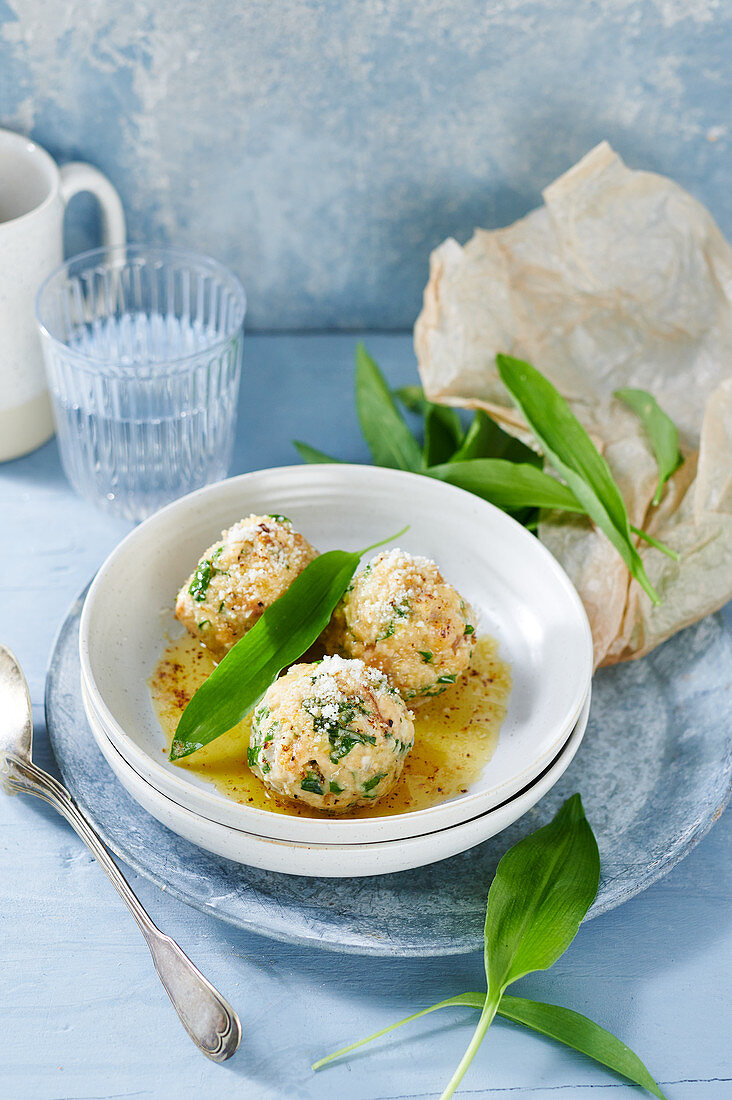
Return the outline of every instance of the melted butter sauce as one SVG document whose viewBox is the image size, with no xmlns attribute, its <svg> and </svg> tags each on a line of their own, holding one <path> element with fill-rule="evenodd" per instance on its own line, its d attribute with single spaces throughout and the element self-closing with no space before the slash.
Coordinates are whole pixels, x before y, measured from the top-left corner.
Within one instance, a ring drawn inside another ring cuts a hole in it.
<svg viewBox="0 0 732 1100">
<path fill-rule="evenodd" d="M 336 815 L 338 819 L 386 816 L 424 809 L 466 792 L 488 763 L 496 748 L 511 689 L 510 666 L 498 657 L 498 642 L 487 635 L 476 639 L 469 668 L 456 684 L 414 710 L 415 744 L 406 759 L 402 774 L 394 789 L 374 805 Z M 282 799 L 270 792 L 246 764 L 251 716 L 246 717 L 237 727 L 177 764 L 209 781 L 221 792 L 239 802 L 271 812 L 305 817 L 324 818 L 334 816 Z M 175 728 L 188 701 L 216 666 L 208 651 L 188 634 L 169 644 L 150 681 L 154 708 L 167 738 L 168 752 Z"/>
</svg>

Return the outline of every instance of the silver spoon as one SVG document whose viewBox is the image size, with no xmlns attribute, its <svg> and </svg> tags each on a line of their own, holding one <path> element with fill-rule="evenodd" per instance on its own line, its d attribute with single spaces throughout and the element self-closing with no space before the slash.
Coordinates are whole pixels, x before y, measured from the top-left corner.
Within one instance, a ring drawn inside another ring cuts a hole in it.
<svg viewBox="0 0 732 1100">
<path fill-rule="evenodd" d="M 17 660 L 9 650 L 0 644 L 0 781 L 7 793 L 29 793 L 37 796 L 55 808 L 68 822 L 91 851 L 134 917 L 146 941 L 159 977 L 182 1023 L 192 1040 L 205 1055 L 216 1062 L 224 1062 L 237 1050 L 241 1037 L 241 1024 L 235 1011 L 200 972 L 173 939 L 161 932 L 151 920 L 96 833 L 73 801 L 68 791 L 51 776 L 32 763 L 32 709 L 26 682 Z"/>
</svg>

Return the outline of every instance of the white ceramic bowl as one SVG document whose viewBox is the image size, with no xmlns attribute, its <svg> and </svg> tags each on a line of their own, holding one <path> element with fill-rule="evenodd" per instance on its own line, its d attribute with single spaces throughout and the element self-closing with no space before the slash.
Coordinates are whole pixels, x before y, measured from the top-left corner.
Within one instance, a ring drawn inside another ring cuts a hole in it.
<svg viewBox="0 0 732 1100">
<path fill-rule="evenodd" d="M 236 862 L 276 872 L 313 877 L 359 877 L 397 872 L 437 862 L 471 848 L 506 828 L 533 807 L 563 775 L 576 753 L 585 732 L 590 708 L 590 697 L 588 693 L 576 725 L 556 758 L 532 784 L 499 806 L 468 821 L 421 836 L 371 843 L 345 844 L 305 844 L 254 835 L 204 818 L 183 807 L 145 781 L 126 761 L 95 722 L 89 722 L 94 738 L 114 773 L 135 801 L 154 817 L 178 835 L 207 850 Z"/>
<path fill-rule="evenodd" d="M 426 834 L 477 817 L 526 787 L 552 761 L 574 727 L 590 686 L 593 645 L 584 609 L 569 579 L 542 544 L 504 513 L 471 494 L 426 477 L 374 467 L 323 465 L 264 470 L 209 486 L 170 505 L 135 529 L 106 560 L 89 591 L 81 618 L 79 654 L 90 710 L 120 753 L 139 775 L 193 813 L 250 834 L 307 843 L 366 843 Z M 425 810 L 384 818 L 340 820 L 303 818 L 274 814 L 234 802 L 197 775 L 166 762 L 164 736 L 155 716 L 147 682 L 165 646 L 165 635 L 177 632 L 172 612 L 176 592 L 202 553 L 228 525 L 252 511 L 285 513 L 319 550 L 365 546 L 410 523 L 398 545 L 436 560 L 446 578 L 461 591 L 478 613 L 478 630 L 499 638 L 501 656 L 511 664 L 513 685 L 508 711 L 493 758 L 468 793 Z"/>
</svg>

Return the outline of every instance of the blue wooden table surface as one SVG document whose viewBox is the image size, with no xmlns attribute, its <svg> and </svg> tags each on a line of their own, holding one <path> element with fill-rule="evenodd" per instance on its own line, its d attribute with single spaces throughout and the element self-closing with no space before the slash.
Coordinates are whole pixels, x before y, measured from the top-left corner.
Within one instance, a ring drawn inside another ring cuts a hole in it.
<svg viewBox="0 0 732 1100">
<path fill-rule="evenodd" d="M 442 960 L 362 959 L 274 943 L 233 929 L 180 903 L 133 874 L 130 881 L 154 919 L 175 938 L 239 1010 L 245 1031 L 239 1054 L 222 1067 L 207 1062 L 187 1039 L 156 977 L 140 934 L 106 879 L 69 827 L 36 799 L 0 797 L 1 968 L 0 991 L 0 1097 L 4 1100 L 121 1097 L 230 1098 L 341 1098 L 372 1100 L 438 1096 L 468 1042 L 475 1016 L 466 1010 L 451 1010 L 421 1021 L 315 1076 L 309 1063 L 324 1053 L 454 993 L 482 988 L 482 959 L 478 954 Z M 671 875 L 623 907 L 584 926 L 566 954 L 550 972 L 522 980 L 516 992 L 574 1007 L 610 1028 L 639 1053 L 671 1099 L 732 1097 L 732 1051 L 729 1004 L 732 952 L 731 814 L 727 815 Z M 41 766 L 54 770 L 42 709 L 45 668 L 56 631 L 74 597 L 129 527 L 80 501 L 66 484 L 53 441 L 29 457 L 0 467 L 0 639 L 16 652 L 29 680 L 36 721 L 36 756 Z M 297 461 L 289 441 L 296 436 L 347 459 L 365 459 L 352 408 L 352 335 L 248 337 L 234 473 Z M 640 1094 L 610 1073 L 568 1050 L 500 1021 L 493 1026 L 459 1093 L 466 1096 L 590 1097 Z M 409 336 L 369 336 L 366 343 L 395 384 L 417 380 Z"/>
</svg>

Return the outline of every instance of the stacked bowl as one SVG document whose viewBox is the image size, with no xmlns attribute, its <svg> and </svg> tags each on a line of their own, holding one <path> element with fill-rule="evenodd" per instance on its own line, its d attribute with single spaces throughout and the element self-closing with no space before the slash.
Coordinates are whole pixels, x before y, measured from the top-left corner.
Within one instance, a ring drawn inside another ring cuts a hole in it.
<svg viewBox="0 0 732 1100">
<path fill-rule="evenodd" d="M 502 512 L 473 495 L 427 477 L 374 467 L 321 465 L 259 471 L 210 486 L 172 504 L 136 528 L 107 559 L 88 593 L 81 621 L 80 649 L 84 706 L 94 738 L 118 779 L 144 809 L 178 834 L 208 850 L 238 862 L 280 872 L 321 877 L 351 877 L 399 871 L 444 859 L 489 838 L 522 816 L 553 786 L 569 765 L 583 737 L 589 711 L 593 645 L 584 609 L 570 581 L 539 541 Z M 167 741 L 154 711 L 149 681 L 166 645 L 181 629 L 173 618 L 174 597 L 204 551 L 227 527 L 248 514 L 285 514 L 319 551 L 367 546 L 409 524 L 399 543 L 404 550 L 436 560 L 444 577 L 469 601 L 477 615 L 477 631 L 498 639 L 501 658 L 510 664 L 513 687 L 497 746 L 489 763 L 465 793 L 421 810 L 370 818 L 306 817 L 270 812 L 233 800 L 194 772 L 167 761 Z"/>
</svg>

